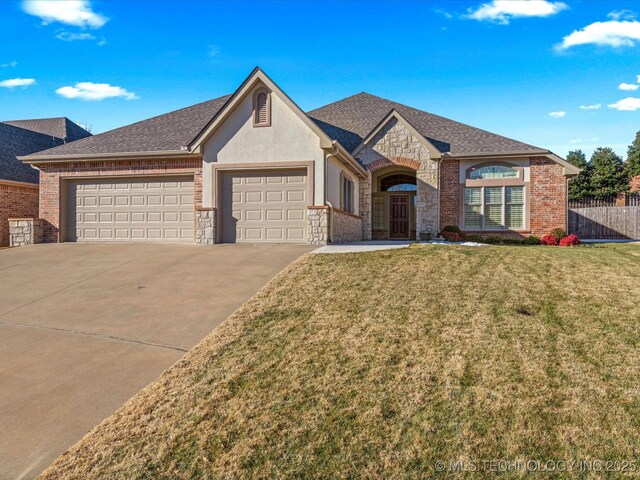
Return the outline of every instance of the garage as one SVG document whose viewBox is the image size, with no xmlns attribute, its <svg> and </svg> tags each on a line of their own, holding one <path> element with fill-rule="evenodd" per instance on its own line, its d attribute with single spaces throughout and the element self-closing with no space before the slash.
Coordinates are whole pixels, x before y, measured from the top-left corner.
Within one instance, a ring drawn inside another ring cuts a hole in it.
<svg viewBox="0 0 640 480">
<path fill-rule="evenodd" d="M 309 201 L 308 182 L 305 170 L 286 170 L 282 171 L 231 172 L 222 174 L 221 211 L 221 241 L 225 243 L 306 243 L 306 212 Z"/>
<path fill-rule="evenodd" d="M 193 177 L 182 177 L 150 177 L 94 179 L 73 180 L 68 182 L 67 223 L 66 241 L 89 242 L 93 241 L 108 242 L 136 242 L 140 241 L 178 243 L 194 243 L 194 186 Z"/>
</svg>

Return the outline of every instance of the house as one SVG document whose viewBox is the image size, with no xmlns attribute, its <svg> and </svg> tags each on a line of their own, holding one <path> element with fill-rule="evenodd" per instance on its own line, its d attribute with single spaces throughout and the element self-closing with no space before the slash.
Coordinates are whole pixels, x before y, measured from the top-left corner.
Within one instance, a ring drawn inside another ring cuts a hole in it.
<svg viewBox="0 0 640 480">
<path fill-rule="evenodd" d="M 17 157 L 43 150 L 90 135 L 91 134 L 66 118 L 57 118 L 37 119 L 0 122 L 0 246 L 9 246 L 9 229 L 8 218 L 21 217 L 38 217 L 38 188 L 39 174 L 37 170 L 17 159 Z"/>
<path fill-rule="evenodd" d="M 47 242 L 135 241 L 196 243 L 249 242 L 325 244 L 372 239 L 433 239 L 445 225 L 458 225 L 465 231 L 489 234 L 523 235 L 548 233 L 553 227 L 566 227 L 567 179 L 580 171 L 552 152 L 362 92 L 305 114 L 263 71 L 257 67 L 232 94 L 21 158 L 41 171 L 41 213 Z"/>
</svg>

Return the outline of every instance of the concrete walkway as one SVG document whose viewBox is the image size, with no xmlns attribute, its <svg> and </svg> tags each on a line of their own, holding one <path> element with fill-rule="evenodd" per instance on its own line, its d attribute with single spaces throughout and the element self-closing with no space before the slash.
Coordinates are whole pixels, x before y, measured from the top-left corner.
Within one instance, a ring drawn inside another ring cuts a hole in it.
<svg viewBox="0 0 640 480">
<path fill-rule="evenodd" d="M 370 252 L 375 251 L 397 249 L 409 247 L 414 241 L 363 241 L 361 242 L 356 242 L 323 246 L 310 253 L 319 254 L 348 253 Z"/>
<path fill-rule="evenodd" d="M 34 478 L 54 459 L 182 356 L 288 264 L 312 248 L 305 246 L 258 246 L 220 245 L 209 247 L 190 245 L 110 245 L 63 244 L 22 247 L 0 251 L 0 480 Z"/>
</svg>

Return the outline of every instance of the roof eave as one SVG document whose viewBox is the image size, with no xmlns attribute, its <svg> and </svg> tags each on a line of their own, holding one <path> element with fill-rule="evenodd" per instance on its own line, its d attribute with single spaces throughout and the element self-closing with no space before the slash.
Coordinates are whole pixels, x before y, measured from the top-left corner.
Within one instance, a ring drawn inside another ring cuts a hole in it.
<svg viewBox="0 0 640 480">
<path fill-rule="evenodd" d="M 73 161 L 101 161 L 107 159 L 124 159 L 128 160 L 137 159 L 160 158 L 191 157 L 198 156 L 198 154 L 184 150 L 166 150 L 162 151 L 134 152 L 99 153 L 93 154 L 88 153 L 59 155 L 40 155 L 36 154 L 16 157 L 21 161 L 28 164 L 51 163 L 61 163 Z"/>
<path fill-rule="evenodd" d="M 349 168 L 350 170 L 361 178 L 367 178 L 367 170 L 335 139 L 332 143 L 332 154 L 339 160 Z"/>
<path fill-rule="evenodd" d="M 544 156 L 554 161 L 564 167 L 564 176 L 569 177 L 577 176 L 580 172 L 582 170 L 549 150 L 539 149 L 541 150 L 525 151 L 497 152 L 468 153 L 466 154 L 453 154 L 446 152 L 443 157 L 448 158 L 461 159 L 484 158 L 499 158 L 503 157 L 514 158 L 519 158 L 537 156 Z"/>
</svg>

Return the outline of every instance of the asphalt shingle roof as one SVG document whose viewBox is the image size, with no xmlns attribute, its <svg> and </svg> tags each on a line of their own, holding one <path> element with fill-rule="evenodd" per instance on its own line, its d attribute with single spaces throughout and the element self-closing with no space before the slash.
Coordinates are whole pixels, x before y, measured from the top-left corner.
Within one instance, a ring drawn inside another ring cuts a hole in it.
<svg viewBox="0 0 640 480">
<path fill-rule="evenodd" d="M 365 93 L 361 93 L 308 112 L 308 116 L 332 139 L 340 142 L 348 151 L 353 152 L 367 135 L 395 108 L 411 125 L 441 151 L 459 155 L 470 154 L 542 152 L 546 150 L 401 104 Z M 38 155 L 83 155 L 117 153 L 140 153 L 156 151 L 176 151 L 188 146 L 232 96 L 228 95 L 80 140 L 38 153 Z"/>
<path fill-rule="evenodd" d="M 91 133 L 65 117 L 55 117 L 57 118 L 33 119 L 9 121 L 4 121 L 4 123 L 42 134 L 49 135 L 63 140 L 66 142 L 72 142 L 92 135 Z"/>
<path fill-rule="evenodd" d="M 0 180 L 7 180 L 32 183 L 39 183 L 39 172 L 30 166 L 20 161 L 15 157 L 28 155 L 44 150 L 81 138 L 87 137 L 91 134 L 65 117 L 21 120 L 0 122 Z"/>
<path fill-rule="evenodd" d="M 491 153 L 538 152 L 546 150 L 442 117 L 363 92 L 317 109 L 307 113 L 329 136 L 338 141 L 352 153 L 366 136 L 395 108 L 413 127 L 433 144 L 442 153 L 448 152 L 455 155 Z"/>
<path fill-rule="evenodd" d="M 176 151 L 189 144 L 228 100 L 230 96 L 224 96 L 145 120 L 86 138 L 49 150 L 37 153 L 41 155 L 61 155 L 150 152 L 155 151 Z"/>
</svg>

